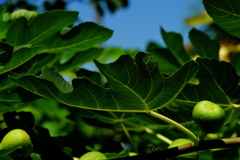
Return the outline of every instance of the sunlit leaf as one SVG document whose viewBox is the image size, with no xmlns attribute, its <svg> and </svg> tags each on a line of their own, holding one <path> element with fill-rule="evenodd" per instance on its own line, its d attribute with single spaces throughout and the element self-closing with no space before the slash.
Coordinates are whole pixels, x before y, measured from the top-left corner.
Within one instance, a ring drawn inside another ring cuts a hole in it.
<svg viewBox="0 0 240 160">
<path fill-rule="evenodd" d="M 11 14 L 9 18 L 9 19 L 13 21 L 21 17 L 24 17 L 29 21 L 37 16 L 39 13 L 35 11 L 31 11 L 24 9 L 20 9 L 18 10 L 17 10 L 12 13 Z"/>
<path fill-rule="evenodd" d="M 54 83 L 54 84 L 61 92 L 66 93 L 72 92 L 73 88 L 71 84 L 67 82 L 64 78 L 52 69 L 50 68 L 45 68 L 40 76 L 41 79 L 45 79 Z"/>
</svg>

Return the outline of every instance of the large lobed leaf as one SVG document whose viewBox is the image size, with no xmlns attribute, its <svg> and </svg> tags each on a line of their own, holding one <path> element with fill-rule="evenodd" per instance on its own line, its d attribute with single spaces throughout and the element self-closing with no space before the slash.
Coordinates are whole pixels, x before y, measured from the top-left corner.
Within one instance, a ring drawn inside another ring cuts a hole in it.
<svg viewBox="0 0 240 160">
<path fill-rule="evenodd" d="M 110 111 L 145 112 L 151 110 L 155 110 L 163 107 L 174 99 L 182 90 L 189 80 L 190 80 L 194 77 L 198 70 L 198 64 L 193 61 L 190 61 L 186 63 L 176 72 L 170 77 L 164 78 L 159 71 L 158 66 L 151 55 L 140 52 L 133 58 L 128 55 L 123 55 L 115 62 L 107 64 L 102 64 L 95 60 L 94 62 L 106 79 L 109 87 L 104 87 L 85 77 L 73 79 L 71 87 L 68 82 L 64 81 L 57 73 L 50 69 L 44 70 L 43 74 L 39 77 L 33 76 L 24 76 L 20 78 L 11 78 L 16 84 L 34 93 L 47 98 L 53 99 L 65 104 L 76 107 L 99 110 Z"/>
<path fill-rule="evenodd" d="M 203 3 L 207 12 L 213 19 L 215 23 L 232 35 L 237 36 L 235 37 L 240 37 L 240 31 L 239 33 L 240 23 L 240 9 L 239 11 L 240 1 L 238 0 L 230 0 L 232 1 L 224 0 L 203 0 Z"/>
</svg>

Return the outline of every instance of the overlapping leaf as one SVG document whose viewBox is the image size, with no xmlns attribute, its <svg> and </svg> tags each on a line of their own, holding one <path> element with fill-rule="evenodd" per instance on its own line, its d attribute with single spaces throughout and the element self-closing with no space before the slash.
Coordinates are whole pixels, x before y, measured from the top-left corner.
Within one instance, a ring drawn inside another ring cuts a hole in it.
<svg viewBox="0 0 240 160">
<path fill-rule="evenodd" d="M 11 58 L 5 65 L 1 66 L 0 70 L 0 74 L 2 74 L 6 72 L 10 71 L 15 68 L 21 65 L 32 58 L 40 52 L 44 47 L 42 46 L 38 47 L 28 48 L 22 48 L 12 53 L 12 57 Z"/>
<path fill-rule="evenodd" d="M 149 43 L 148 47 L 148 51 L 153 54 L 159 64 L 160 69 L 164 72 L 172 72 L 176 70 L 186 62 L 193 58 L 197 56 L 216 59 L 217 61 L 219 58 L 219 53 L 220 46 L 218 42 L 214 40 L 210 39 L 210 37 L 204 33 L 196 29 L 192 29 L 189 33 L 189 37 L 193 46 L 193 49 L 187 50 L 185 50 L 185 48 L 183 44 L 183 40 L 181 35 L 173 32 L 165 32 L 162 28 L 161 30 L 162 36 L 167 46 L 167 48 L 160 47 L 160 46 L 154 43 Z"/>
<path fill-rule="evenodd" d="M 162 72 L 169 73 L 169 72 L 171 73 L 177 70 L 181 65 L 177 60 L 170 50 L 166 48 L 163 48 L 156 44 L 152 42 L 148 44 L 148 46 L 147 51 L 151 53 L 159 64 L 159 67 Z"/>
<path fill-rule="evenodd" d="M 163 78 L 158 68 L 157 64 L 153 59 L 151 55 L 140 52 L 133 58 L 128 55 L 123 55 L 115 62 L 107 64 L 102 64 L 95 60 L 94 62 L 104 76 L 106 77 L 109 87 L 104 87 L 95 83 L 89 79 L 84 77 L 75 79 L 72 82 L 72 87 L 73 91 L 70 89 L 65 90 L 63 86 L 69 86 L 66 81 L 61 81 L 60 86 L 56 86 L 57 79 L 48 77 L 57 74 L 49 70 L 48 75 L 43 78 L 34 76 L 24 76 L 17 79 L 11 78 L 16 84 L 34 93 L 47 98 L 54 99 L 60 102 L 68 105 L 82 108 L 99 110 L 110 111 L 145 112 L 149 110 L 154 110 L 163 107 L 174 99 L 182 90 L 189 80 L 191 80 L 198 70 L 198 65 L 193 61 L 188 62 L 180 68 L 177 72 L 167 79 Z"/>
<path fill-rule="evenodd" d="M 180 65 L 180 66 L 184 64 L 186 62 L 190 60 L 191 58 L 186 51 L 184 46 L 183 43 L 183 39 L 181 35 L 173 32 L 165 32 L 162 27 L 161 29 L 161 33 L 164 40 L 167 46 L 167 47 L 171 52 L 174 56 L 174 57 Z"/>
<path fill-rule="evenodd" d="M 240 37 L 240 31 L 239 33 L 240 23 L 240 10 L 239 12 L 240 1 L 238 0 L 230 0 L 232 1 L 224 0 L 217 0 L 219 1 L 213 0 L 203 0 L 203 3 L 208 14 L 213 18 L 214 22 L 220 26 L 221 28 L 225 30 L 229 33 L 237 37 Z"/>
<path fill-rule="evenodd" d="M 6 43 L 2 42 L 0 42 L 0 66 L 1 66 L 7 63 L 11 57 L 12 55 L 13 49 L 14 48 Z"/>
<path fill-rule="evenodd" d="M 199 71 L 196 75 L 200 83 L 196 85 L 194 84 L 190 84 L 186 86 L 176 99 L 176 102 L 180 103 L 179 102 L 187 107 L 190 107 L 190 111 L 193 106 L 198 102 L 202 100 L 209 100 L 218 104 L 223 107 L 226 111 L 227 117 L 229 118 L 228 121 L 234 118 L 240 114 L 239 105 L 234 103 L 239 103 L 240 93 L 239 81 L 239 77 L 236 73 L 235 69 L 228 63 L 224 62 L 219 62 L 215 60 L 211 60 L 202 58 L 198 58 L 197 61 L 200 66 Z"/>
<path fill-rule="evenodd" d="M 18 18 L 13 21 L 10 27 L 7 31 L 6 38 L 6 42 L 13 47 L 14 47 L 14 51 L 11 55 L 9 62 L 2 66 L 0 70 L 0 74 L 7 72 L 14 69 L 19 66 L 25 63 L 31 59 L 38 54 L 43 53 L 75 52 L 82 51 L 86 50 L 92 47 L 109 39 L 112 35 L 113 31 L 104 27 L 103 27 L 91 22 L 82 23 L 75 27 L 69 28 L 67 32 L 61 32 L 64 28 L 72 25 L 77 20 L 78 12 L 73 11 L 55 10 L 53 11 L 49 11 L 41 14 L 37 14 L 28 21 L 25 17 Z M 24 14 L 30 14 L 32 13 L 24 11 Z M 5 8 L 1 8 L 1 15 Z M 90 58 L 94 55 L 89 55 Z M 76 61 L 74 64 L 76 65 Z"/>
<path fill-rule="evenodd" d="M 0 102 L 11 102 L 15 103 L 17 102 L 21 102 L 21 99 L 19 95 L 16 90 L 17 86 L 10 80 L 8 79 L 8 75 L 6 74 L 4 74 L 0 76 L 1 81 L 0 82 Z M 22 74 L 10 73 L 8 74 L 10 75 L 17 78 L 18 77 Z"/>
<path fill-rule="evenodd" d="M 46 47 L 42 52 L 56 53 L 59 52 L 67 52 L 82 51 L 86 50 L 95 45 L 105 41 L 109 39 L 112 35 L 113 34 L 112 30 L 106 28 L 98 25 L 92 22 L 84 22 L 74 28 L 63 36 L 62 36 L 58 33 L 56 33 L 49 37 L 44 43 Z"/>
<path fill-rule="evenodd" d="M 53 11 L 49 11 L 39 15 L 29 22 L 24 18 L 20 18 L 14 21 L 7 33 L 6 39 L 8 43 L 17 48 L 26 47 L 30 47 L 38 45 L 42 45 L 46 47 L 40 52 L 48 52 L 52 53 L 63 52 L 82 51 L 87 49 L 95 45 L 105 41 L 111 37 L 113 32 L 107 28 L 103 27 L 91 22 L 82 23 L 74 28 L 70 28 L 70 31 L 61 34 L 61 30 L 71 25 L 76 21 L 78 12 L 73 11 L 55 10 Z"/>
<path fill-rule="evenodd" d="M 216 60 L 219 60 L 219 53 L 220 45 L 217 41 L 213 40 L 210 39 L 208 35 L 198 30 L 194 29 L 192 29 L 189 33 L 189 37 L 194 47 L 194 52 L 201 57 L 212 58 Z"/>
<path fill-rule="evenodd" d="M 74 55 L 64 63 L 59 62 L 59 61 L 54 64 L 54 67 L 58 68 L 59 73 L 60 71 L 69 70 L 73 69 L 78 68 L 82 65 L 87 62 L 92 61 L 93 57 L 96 58 L 102 53 L 104 49 L 102 48 L 91 48 L 85 51 L 74 53 Z M 67 52 L 66 54 L 68 54 Z"/>
<path fill-rule="evenodd" d="M 9 93 L 9 92 L 2 91 L 1 93 L 0 91 L 0 101 L 3 102 L 21 102 L 21 98 L 19 96 L 17 92 L 13 92 Z"/>
<path fill-rule="evenodd" d="M 18 66 L 18 70 L 22 72 L 22 73 L 29 74 L 35 74 L 42 71 L 42 69 L 46 66 L 52 65 L 54 63 L 60 59 L 61 55 L 62 54 L 49 54 L 45 53 L 47 54 L 39 54 L 35 56 L 19 67 Z"/>
<path fill-rule="evenodd" d="M 52 35 L 58 32 L 65 27 L 66 27 L 73 24 L 77 19 L 77 17 L 78 13 L 74 11 L 66 11 L 57 10 L 53 11 L 49 11 L 42 14 L 41 14 L 32 20 L 30 24 L 28 24 L 27 20 L 24 18 L 20 18 L 15 21 L 11 26 L 8 31 L 6 39 L 8 43 L 15 47 L 23 45 L 33 45 L 42 41 L 43 41 Z"/>
</svg>

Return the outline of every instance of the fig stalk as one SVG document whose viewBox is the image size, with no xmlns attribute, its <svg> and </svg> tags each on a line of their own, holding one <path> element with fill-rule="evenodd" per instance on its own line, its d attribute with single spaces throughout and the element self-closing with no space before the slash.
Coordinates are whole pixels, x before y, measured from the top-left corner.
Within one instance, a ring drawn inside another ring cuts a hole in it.
<svg viewBox="0 0 240 160">
<path fill-rule="evenodd" d="M 194 142 L 193 144 L 194 146 L 198 146 L 199 142 L 199 141 L 195 134 L 188 129 L 182 125 L 171 119 L 165 116 L 153 111 L 148 111 L 150 112 L 146 112 L 150 115 L 163 121 L 167 123 L 172 125 L 183 132 L 184 133 L 188 135 L 190 139 Z"/>
</svg>

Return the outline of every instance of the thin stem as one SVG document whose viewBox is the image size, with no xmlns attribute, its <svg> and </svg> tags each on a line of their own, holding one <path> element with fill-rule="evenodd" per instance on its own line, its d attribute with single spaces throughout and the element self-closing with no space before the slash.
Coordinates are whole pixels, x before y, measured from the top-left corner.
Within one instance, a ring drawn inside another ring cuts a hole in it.
<svg viewBox="0 0 240 160">
<path fill-rule="evenodd" d="M 167 123 L 172 125 L 180 130 L 186 134 L 191 138 L 189 139 L 192 139 L 194 143 L 194 146 L 198 146 L 199 142 L 198 138 L 189 130 L 187 128 L 173 120 L 167 117 L 153 111 L 148 111 L 150 112 L 146 112 L 150 115 L 163 121 Z"/>
<path fill-rule="evenodd" d="M 170 145 L 172 142 L 171 140 L 161 134 L 157 133 L 156 136 L 158 138 L 162 140 L 168 144 Z"/>
<path fill-rule="evenodd" d="M 120 124 L 124 132 L 128 138 L 133 147 L 134 151 L 134 152 L 138 153 L 137 149 L 132 139 L 132 138 L 127 129 L 123 123 L 124 122 L 120 122 Z"/>
<path fill-rule="evenodd" d="M 212 149 L 228 148 L 235 147 L 239 147 L 240 145 L 240 137 L 236 137 L 238 138 L 228 138 L 213 140 L 209 140 L 201 141 L 198 146 L 192 146 L 192 144 L 191 143 L 180 146 L 173 148 L 168 149 L 150 153 L 142 155 L 114 159 L 115 160 L 147 160 L 145 159 L 158 160 L 160 156 L 162 160 L 164 160 L 169 158 L 184 154 L 192 152 L 207 150 Z"/>
<path fill-rule="evenodd" d="M 206 137 L 208 133 L 202 132 L 201 136 L 199 138 L 200 141 L 203 141 Z"/>
<path fill-rule="evenodd" d="M 156 135 L 156 137 L 168 144 L 171 144 L 173 142 L 171 140 L 161 134 L 157 133 L 156 133 L 152 130 L 151 129 L 146 127 L 145 130 L 147 133 L 154 134 Z"/>
<path fill-rule="evenodd" d="M 230 114 L 227 121 L 226 120 L 225 124 L 230 122 L 231 121 L 233 116 L 235 112 L 236 111 L 234 107 L 232 107 L 231 110 Z"/>
</svg>

